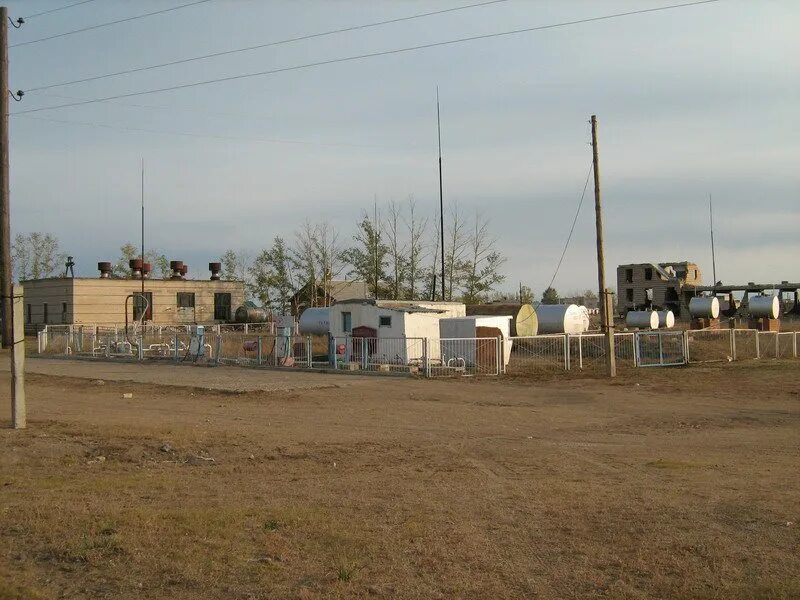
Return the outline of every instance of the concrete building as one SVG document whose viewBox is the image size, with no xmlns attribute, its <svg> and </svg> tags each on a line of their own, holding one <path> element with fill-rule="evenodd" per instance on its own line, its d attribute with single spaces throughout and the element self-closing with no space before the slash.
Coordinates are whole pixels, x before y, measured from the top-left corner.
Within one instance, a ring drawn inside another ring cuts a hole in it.
<svg viewBox="0 0 800 600">
<path fill-rule="evenodd" d="M 617 309 L 621 315 L 630 310 L 649 308 L 671 310 L 677 315 L 688 315 L 688 299 L 694 295 L 696 286 L 702 285 L 702 276 L 699 268 L 694 262 L 682 261 L 683 262 L 644 263 L 620 265 L 617 269 Z"/>
<path fill-rule="evenodd" d="M 141 294 L 141 281 L 136 279 L 94 278 L 74 278 L 58 277 L 23 281 L 26 331 L 37 330 L 47 324 L 118 324 L 126 322 L 126 298 L 133 294 Z M 218 323 L 232 320 L 234 311 L 244 302 L 244 283 L 240 281 L 166 279 L 145 279 L 145 295 L 149 301 L 144 319 L 155 324 Z M 127 299 L 129 320 L 138 320 L 146 305 L 138 297 Z"/>
</svg>

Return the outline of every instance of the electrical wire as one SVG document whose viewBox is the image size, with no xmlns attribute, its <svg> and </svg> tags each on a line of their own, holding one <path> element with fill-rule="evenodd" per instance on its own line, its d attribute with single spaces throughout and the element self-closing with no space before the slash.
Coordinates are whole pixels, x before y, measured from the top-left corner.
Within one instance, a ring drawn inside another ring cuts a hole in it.
<svg viewBox="0 0 800 600">
<path fill-rule="evenodd" d="M 90 26 L 33 40 L 13 44 L 8 47 L 11 48 L 33 44 L 63 37 L 88 31 L 111 26 L 118 24 L 174 11 L 204 3 L 210 2 L 212 0 L 194 0 L 196 1 L 181 5 L 148 13 Z"/>
<path fill-rule="evenodd" d="M 93 81 L 155 69 L 244 52 L 337 34 L 407 21 L 437 15 L 505 2 L 509 0 L 490 0 L 483 2 L 441 10 L 417 14 L 376 22 L 321 32 L 235 49 L 223 51 L 151 65 L 145 66 L 58 83 L 40 86 L 26 89 L 26 93 Z"/>
<path fill-rule="evenodd" d="M 64 10 L 84 4 L 95 1 L 96 0 L 83 0 L 71 4 L 55 8 L 37 13 L 22 17 L 26 20 Z"/>
<path fill-rule="evenodd" d="M 552 278 L 548 287 L 551 288 L 554 282 L 569 246 L 584 200 L 593 168 L 593 164 L 591 162 L 589 169 L 577 209 L 563 250 Z"/>
<path fill-rule="evenodd" d="M 208 134 L 152 129 L 109 124 L 94 122 L 79 121 L 22 115 L 22 118 L 52 123 L 87 126 L 124 131 L 176 136 L 184 137 L 213 139 L 231 141 L 237 141 L 278 144 L 320 146 L 360 148 L 376 149 L 377 148 L 390 148 L 383 146 L 337 142 L 318 142 L 303 140 L 264 138 L 241 137 L 224 135 Z"/>
<path fill-rule="evenodd" d="M 251 73 L 242 74 L 166 87 L 127 93 L 59 105 L 16 111 L 10 115 L 23 114 L 90 104 L 112 100 L 190 88 L 212 84 L 280 73 L 333 64 L 414 51 L 492 38 L 599 21 L 628 16 L 712 3 L 721 0 L 698 0 L 698 1 L 613 14 L 571 21 L 462 38 L 352 56 Z"/>
</svg>

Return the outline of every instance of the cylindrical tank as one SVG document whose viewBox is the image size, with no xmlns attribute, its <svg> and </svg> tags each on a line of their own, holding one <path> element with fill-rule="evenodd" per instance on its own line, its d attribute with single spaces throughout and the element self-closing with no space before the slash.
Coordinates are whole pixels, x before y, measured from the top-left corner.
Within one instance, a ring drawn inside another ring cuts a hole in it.
<svg viewBox="0 0 800 600">
<path fill-rule="evenodd" d="M 629 311 L 626 315 L 626 326 L 633 328 L 644 328 L 657 329 L 659 325 L 659 317 L 657 312 L 653 311 Z"/>
<path fill-rule="evenodd" d="M 537 307 L 536 312 L 538 320 L 538 334 L 558 334 L 562 333 L 575 334 L 579 334 L 588 330 L 588 319 L 584 310 L 580 307 L 574 304 L 566 305 L 567 304 L 547 305 L 542 304 Z"/>
<path fill-rule="evenodd" d="M 780 312 L 780 303 L 777 296 L 757 296 L 749 298 L 749 310 L 752 317 L 763 318 L 777 319 Z"/>
<path fill-rule="evenodd" d="M 720 310 L 719 307 L 719 302 L 716 297 L 702 296 L 691 297 L 689 305 L 689 311 L 692 317 L 699 318 L 707 318 L 718 319 Z"/>
<path fill-rule="evenodd" d="M 510 331 L 511 337 L 522 336 L 535 336 L 538 332 L 538 322 L 537 315 L 532 305 L 526 303 L 520 304 L 493 303 L 493 304 L 466 305 L 466 316 L 512 316 Z"/>
<path fill-rule="evenodd" d="M 236 309 L 234 317 L 237 323 L 263 323 L 267 321 L 267 313 L 264 309 L 246 306 L 241 306 Z"/>
<path fill-rule="evenodd" d="M 303 335 L 325 335 L 329 333 L 330 327 L 330 308 L 311 307 L 306 309 L 300 314 L 299 325 L 299 332 Z"/>
<path fill-rule="evenodd" d="M 675 318 L 674 313 L 670 310 L 663 311 L 657 311 L 658 321 L 658 328 L 673 328 L 675 324 Z"/>
</svg>

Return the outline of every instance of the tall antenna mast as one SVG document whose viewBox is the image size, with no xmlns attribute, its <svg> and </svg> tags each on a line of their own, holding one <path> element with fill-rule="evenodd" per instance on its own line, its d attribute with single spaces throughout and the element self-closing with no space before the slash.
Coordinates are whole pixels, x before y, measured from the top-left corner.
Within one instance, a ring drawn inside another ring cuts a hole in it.
<svg viewBox="0 0 800 600">
<path fill-rule="evenodd" d="M 375 270 L 374 274 L 375 288 L 375 299 L 379 300 L 379 247 L 380 239 L 378 227 L 377 206 L 377 194 L 374 197 L 374 218 L 373 227 L 374 249 L 374 264 Z"/>
<path fill-rule="evenodd" d="M 710 226 L 710 235 L 712 255 L 712 263 L 713 285 L 717 284 L 715 261 L 714 235 L 713 228 L 713 210 L 712 197 L 709 193 L 709 204 Z"/>
<path fill-rule="evenodd" d="M 446 300 L 445 273 L 445 253 L 444 236 L 443 195 L 442 170 L 441 132 L 440 119 L 440 112 L 439 91 L 438 84 L 436 89 L 437 99 L 437 120 L 438 148 L 439 154 L 438 158 L 439 178 L 440 214 L 440 227 L 441 249 L 441 275 L 442 301 Z"/>
<path fill-rule="evenodd" d="M 144 323 L 146 316 L 145 300 L 144 296 L 145 290 L 144 272 L 145 250 L 145 217 L 144 194 L 144 160 L 142 156 L 141 163 L 141 255 L 142 267 L 140 271 L 141 287 L 141 303 L 143 312 L 142 317 L 142 323 Z"/>
</svg>

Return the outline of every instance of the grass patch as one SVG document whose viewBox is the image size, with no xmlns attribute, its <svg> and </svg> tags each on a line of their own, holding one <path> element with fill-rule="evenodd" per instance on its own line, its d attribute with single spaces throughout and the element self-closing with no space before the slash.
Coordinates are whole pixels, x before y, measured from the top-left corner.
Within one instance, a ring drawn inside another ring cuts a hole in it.
<svg viewBox="0 0 800 600">
<path fill-rule="evenodd" d="M 343 582 L 349 582 L 354 576 L 358 568 L 357 566 L 352 564 L 346 563 L 341 563 L 336 570 L 337 580 Z"/>
</svg>

